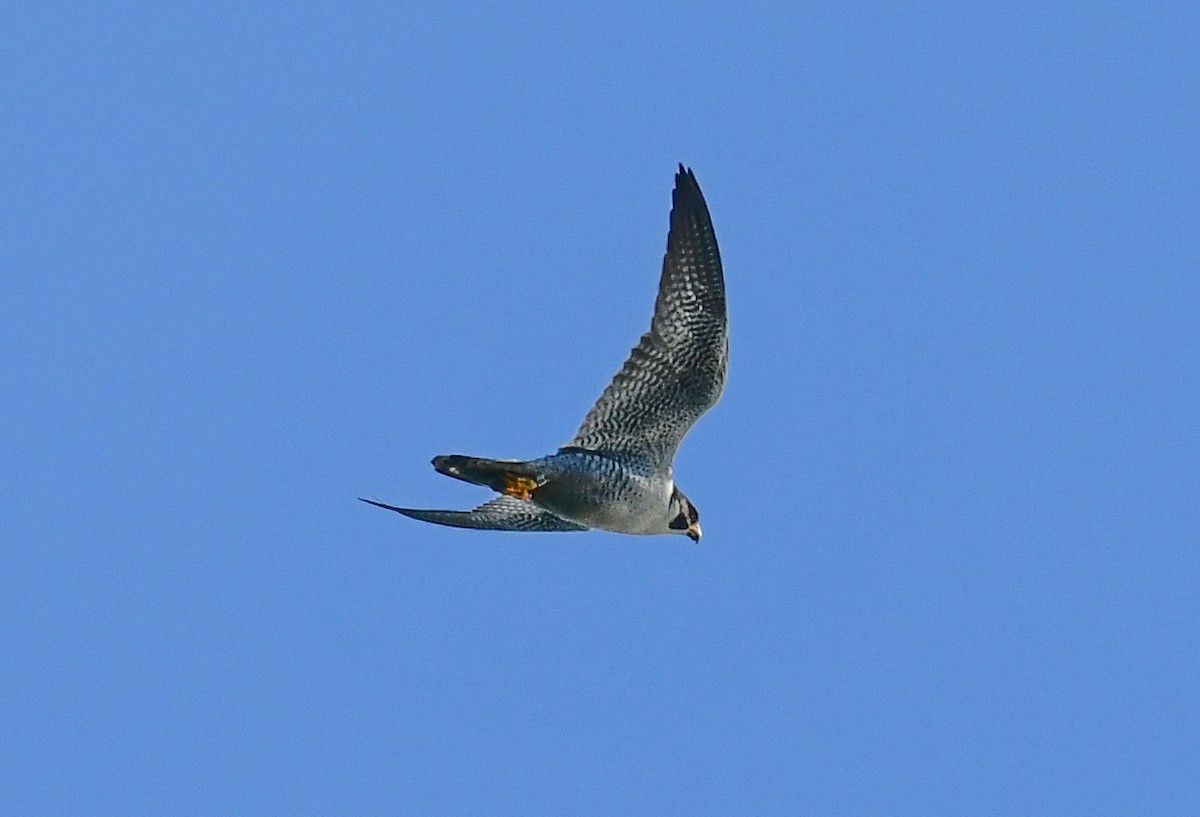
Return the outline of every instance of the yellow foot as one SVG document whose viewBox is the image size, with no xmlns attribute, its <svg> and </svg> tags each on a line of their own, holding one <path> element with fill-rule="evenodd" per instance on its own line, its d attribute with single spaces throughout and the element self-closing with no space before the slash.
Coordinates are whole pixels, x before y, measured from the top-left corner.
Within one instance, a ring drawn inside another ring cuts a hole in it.
<svg viewBox="0 0 1200 817">
<path fill-rule="evenodd" d="M 533 491 L 540 486 L 536 479 L 526 476 L 507 473 L 502 475 L 503 485 L 502 493 L 523 500 L 530 499 Z"/>
</svg>

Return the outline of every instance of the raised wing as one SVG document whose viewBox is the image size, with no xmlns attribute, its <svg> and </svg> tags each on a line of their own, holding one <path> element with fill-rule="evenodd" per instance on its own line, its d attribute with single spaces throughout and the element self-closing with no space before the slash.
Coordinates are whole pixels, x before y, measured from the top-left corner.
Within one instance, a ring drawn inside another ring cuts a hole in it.
<svg viewBox="0 0 1200 817">
<path fill-rule="evenodd" d="M 462 528 L 520 531 L 581 531 L 589 529 L 585 526 L 563 519 L 541 508 L 532 502 L 501 495 L 469 511 L 428 510 L 402 508 L 372 500 L 359 498 L 368 504 L 394 511 L 411 518 L 436 524 Z"/>
<path fill-rule="evenodd" d="M 649 456 L 660 468 L 669 465 L 680 442 L 701 415 L 717 402 L 725 386 L 728 352 L 726 304 L 722 266 L 708 208 L 692 171 L 680 165 L 676 178 L 667 246 L 652 325 L 589 413 L 569 446 Z"/>
</svg>

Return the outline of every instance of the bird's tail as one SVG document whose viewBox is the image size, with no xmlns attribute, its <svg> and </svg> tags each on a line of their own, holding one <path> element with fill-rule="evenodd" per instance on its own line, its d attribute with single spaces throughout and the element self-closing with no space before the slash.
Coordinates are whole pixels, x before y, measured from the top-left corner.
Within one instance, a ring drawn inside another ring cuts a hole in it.
<svg viewBox="0 0 1200 817">
<path fill-rule="evenodd" d="M 529 499 L 533 491 L 545 483 L 529 462 L 514 460 L 498 460 L 457 455 L 436 456 L 431 463 L 439 473 L 468 482 L 489 487 L 498 492 L 522 499 Z"/>
</svg>

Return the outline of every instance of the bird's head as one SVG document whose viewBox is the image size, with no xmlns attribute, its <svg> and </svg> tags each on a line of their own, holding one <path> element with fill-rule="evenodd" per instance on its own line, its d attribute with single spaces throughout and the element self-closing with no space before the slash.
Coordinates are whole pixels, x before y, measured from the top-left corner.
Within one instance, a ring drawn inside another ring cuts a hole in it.
<svg viewBox="0 0 1200 817">
<path fill-rule="evenodd" d="M 676 486 L 669 501 L 668 515 L 670 520 L 668 524 L 671 532 L 685 534 L 695 542 L 699 543 L 702 533 L 699 521 L 699 514 L 692 502 Z"/>
</svg>

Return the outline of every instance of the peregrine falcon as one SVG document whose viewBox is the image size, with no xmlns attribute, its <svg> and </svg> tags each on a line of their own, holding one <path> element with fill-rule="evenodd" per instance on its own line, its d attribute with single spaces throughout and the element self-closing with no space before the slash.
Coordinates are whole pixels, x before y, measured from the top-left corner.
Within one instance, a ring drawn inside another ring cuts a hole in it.
<svg viewBox="0 0 1200 817">
<path fill-rule="evenodd" d="M 425 522 L 464 528 L 528 531 L 579 531 L 594 528 L 629 534 L 680 533 L 698 542 L 702 533 L 696 508 L 674 482 L 672 463 L 679 444 L 698 418 L 717 402 L 725 386 L 728 354 L 727 315 L 722 265 L 708 209 L 693 172 L 680 165 L 676 177 L 665 257 L 651 326 L 584 420 L 573 439 L 555 453 L 537 460 L 497 460 L 458 455 L 436 456 L 431 463 L 442 474 L 493 489 L 501 495 L 467 511 L 406 509 L 367 499 L 361 500 Z"/>
</svg>

